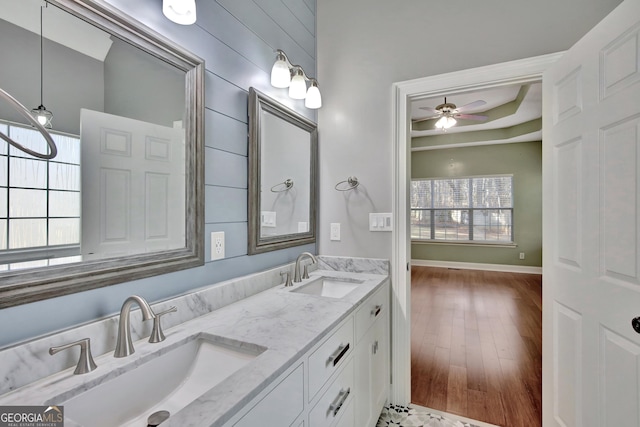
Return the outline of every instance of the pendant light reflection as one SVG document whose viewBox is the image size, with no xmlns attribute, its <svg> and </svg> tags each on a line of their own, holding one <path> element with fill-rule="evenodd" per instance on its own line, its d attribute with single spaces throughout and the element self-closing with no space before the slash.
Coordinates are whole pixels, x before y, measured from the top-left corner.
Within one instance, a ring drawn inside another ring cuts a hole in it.
<svg viewBox="0 0 640 427">
<path fill-rule="evenodd" d="M 36 120 L 46 129 L 51 129 L 52 125 L 53 113 L 45 108 L 43 101 L 43 49 L 43 9 L 48 6 L 45 5 L 40 7 L 40 105 L 36 108 L 32 109 L 31 113 Z"/>
<path fill-rule="evenodd" d="M 163 0 L 163 14 L 171 21 L 181 25 L 193 25 L 196 21 L 196 7 L 195 0 Z"/>
<path fill-rule="evenodd" d="M 289 97 L 293 99 L 305 100 L 305 107 L 312 109 L 316 109 L 321 108 L 322 104 L 321 96 L 316 79 L 308 77 L 301 66 L 291 64 L 284 51 L 278 49 L 276 59 L 271 71 L 271 86 L 278 88 L 288 88 Z M 306 81 L 311 82 L 308 89 Z"/>
</svg>

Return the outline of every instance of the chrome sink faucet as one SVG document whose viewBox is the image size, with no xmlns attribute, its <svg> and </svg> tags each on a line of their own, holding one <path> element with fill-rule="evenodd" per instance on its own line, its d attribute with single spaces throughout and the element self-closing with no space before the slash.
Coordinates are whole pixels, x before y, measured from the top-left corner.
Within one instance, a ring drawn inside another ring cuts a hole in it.
<svg viewBox="0 0 640 427">
<path fill-rule="evenodd" d="M 138 304 L 142 312 L 143 320 L 148 320 L 155 319 L 156 316 L 147 302 L 141 296 L 134 295 L 127 298 L 124 302 L 121 308 L 119 320 L 118 333 L 116 348 L 114 353 L 114 357 L 119 358 L 129 356 L 135 352 L 132 341 L 130 326 L 130 311 L 134 303 Z"/>
<path fill-rule="evenodd" d="M 305 257 L 309 257 L 312 261 L 313 264 L 317 263 L 317 260 L 315 256 L 309 252 L 303 252 L 297 257 L 294 269 L 294 276 L 293 283 L 299 283 L 304 279 L 309 278 L 307 268 L 307 266 L 304 267 L 304 273 L 305 274 L 301 275 L 300 268 L 300 263 Z"/>
</svg>

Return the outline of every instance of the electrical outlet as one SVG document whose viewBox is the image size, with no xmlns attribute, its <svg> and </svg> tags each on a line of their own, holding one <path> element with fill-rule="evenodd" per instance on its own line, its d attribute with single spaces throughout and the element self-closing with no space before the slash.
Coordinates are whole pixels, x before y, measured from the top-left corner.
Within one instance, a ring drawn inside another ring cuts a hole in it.
<svg viewBox="0 0 640 427">
<path fill-rule="evenodd" d="M 211 260 L 216 260 L 225 258 L 225 241 L 224 232 L 211 232 Z"/>
<path fill-rule="evenodd" d="M 523 252 L 519 253 L 519 258 L 520 260 L 524 260 L 525 258 L 525 254 L 526 253 Z"/>
</svg>

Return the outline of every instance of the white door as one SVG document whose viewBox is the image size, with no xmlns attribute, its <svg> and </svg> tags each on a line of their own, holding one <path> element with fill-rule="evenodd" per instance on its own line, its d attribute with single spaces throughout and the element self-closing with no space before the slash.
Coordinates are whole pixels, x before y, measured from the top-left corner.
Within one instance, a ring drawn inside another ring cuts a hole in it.
<svg viewBox="0 0 640 427">
<path fill-rule="evenodd" d="M 640 312 L 640 0 L 626 0 L 572 48 L 544 74 L 544 129 L 543 142 L 544 216 L 543 305 L 543 410 L 544 426 L 575 426 L 640 427 L 640 335 L 633 330 L 631 322 Z"/>
<path fill-rule="evenodd" d="M 184 130 L 172 128 L 90 110 L 81 109 L 81 153 L 82 177 L 81 248 L 84 260 L 143 253 L 151 251 L 185 248 L 185 159 Z"/>
</svg>

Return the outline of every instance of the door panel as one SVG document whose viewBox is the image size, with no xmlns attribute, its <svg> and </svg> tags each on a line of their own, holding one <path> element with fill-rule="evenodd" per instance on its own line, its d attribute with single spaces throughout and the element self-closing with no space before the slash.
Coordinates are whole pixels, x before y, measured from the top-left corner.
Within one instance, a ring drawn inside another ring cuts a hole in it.
<svg viewBox="0 0 640 427">
<path fill-rule="evenodd" d="M 82 177 L 82 239 L 81 246 L 84 259 L 102 258 L 181 248 L 185 246 L 184 203 L 177 203 L 185 197 L 184 129 L 173 128 L 104 113 L 83 109 L 81 113 L 81 145 L 83 172 Z"/>
<path fill-rule="evenodd" d="M 640 425 L 638 406 L 640 399 L 640 346 L 628 340 L 616 333 L 603 327 L 601 333 L 601 357 L 603 368 L 601 381 L 602 391 L 601 396 L 602 400 L 601 425 L 608 426 L 636 426 Z"/>
<path fill-rule="evenodd" d="M 639 232 L 640 190 L 640 73 L 640 0 L 626 0 L 574 46 L 544 74 L 543 190 L 545 195 L 543 218 L 543 236 L 546 250 L 543 261 L 543 342 L 543 417 L 545 426 L 587 427 L 592 426 L 638 426 L 640 413 L 640 337 L 631 327 L 631 319 L 640 315 L 640 286 L 638 274 L 640 236 Z"/>
</svg>

